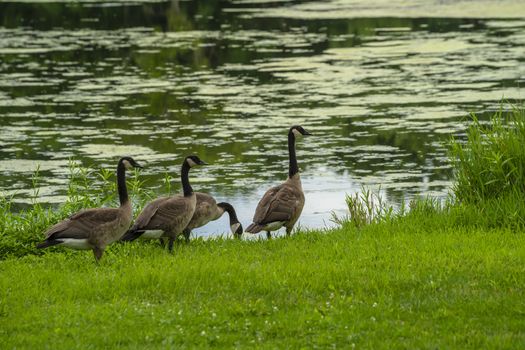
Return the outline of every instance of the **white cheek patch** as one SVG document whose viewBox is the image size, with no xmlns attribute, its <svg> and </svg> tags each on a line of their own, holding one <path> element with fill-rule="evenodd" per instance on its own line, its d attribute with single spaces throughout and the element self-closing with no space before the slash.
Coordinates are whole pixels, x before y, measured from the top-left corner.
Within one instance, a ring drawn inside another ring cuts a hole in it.
<svg viewBox="0 0 525 350">
<path fill-rule="evenodd" d="M 231 232 L 235 234 L 240 225 L 240 223 L 237 223 L 233 224 L 230 226 L 231 230 Z"/>
<path fill-rule="evenodd" d="M 194 162 L 191 158 L 187 158 L 187 162 L 190 167 L 193 167 L 197 165 L 198 164 Z"/>
<path fill-rule="evenodd" d="M 292 131 L 295 137 L 298 138 L 303 136 L 297 129 L 293 129 Z"/>
<path fill-rule="evenodd" d="M 123 160 L 123 163 L 126 169 L 128 169 L 128 170 L 132 168 L 132 166 L 128 160 Z"/>
</svg>

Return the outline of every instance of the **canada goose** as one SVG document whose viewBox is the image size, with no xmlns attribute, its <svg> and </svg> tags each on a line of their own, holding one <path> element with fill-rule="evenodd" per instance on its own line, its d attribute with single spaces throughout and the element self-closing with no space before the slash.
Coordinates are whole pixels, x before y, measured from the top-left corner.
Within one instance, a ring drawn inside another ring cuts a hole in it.
<svg viewBox="0 0 525 350">
<path fill-rule="evenodd" d="M 255 234 L 261 231 L 267 231 L 267 237 L 271 239 L 271 231 L 275 231 L 284 226 L 288 236 L 290 234 L 303 209 L 305 199 L 301 184 L 295 149 L 295 139 L 305 135 L 312 135 L 301 126 L 293 126 L 289 129 L 288 138 L 289 162 L 289 175 L 287 180 L 281 185 L 270 188 L 264 195 L 258 204 L 253 219 L 253 223 L 247 227 L 246 232 Z"/>
<path fill-rule="evenodd" d="M 178 195 L 167 197 L 162 197 L 155 200 L 146 205 L 135 221 L 131 229 L 126 233 L 122 239 L 124 241 L 132 241 L 141 236 L 148 238 L 157 238 L 168 237 L 169 241 L 168 246 L 170 252 L 173 248 L 173 242 L 183 231 L 190 221 L 196 208 L 196 196 L 189 182 L 189 169 L 195 166 L 207 164 L 196 156 L 187 156 L 182 164 L 181 173 L 181 179 L 183 190 L 183 195 Z"/>
<path fill-rule="evenodd" d="M 232 232 L 239 239 L 243 232 L 242 226 L 238 220 L 235 210 L 231 204 L 223 202 L 217 204 L 215 199 L 211 195 L 204 193 L 196 192 L 197 205 L 194 213 L 190 221 L 184 231 L 185 240 L 188 242 L 192 229 L 203 226 L 209 222 L 219 219 L 226 211 L 229 215 L 230 221 L 230 228 Z"/>
<path fill-rule="evenodd" d="M 60 222 L 50 228 L 45 234 L 47 239 L 37 245 L 39 249 L 57 245 L 62 245 L 74 249 L 92 249 L 97 262 L 102 257 L 105 247 L 118 239 L 128 230 L 132 220 L 132 208 L 131 203 L 128 197 L 125 174 L 126 169 L 131 169 L 132 167 L 141 168 L 131 157 L 124 157 L 119 160 L 117 168 L 117 184 L 120 203 L 120 208 L 100 208 L 83 210 Z"/>
</svg>

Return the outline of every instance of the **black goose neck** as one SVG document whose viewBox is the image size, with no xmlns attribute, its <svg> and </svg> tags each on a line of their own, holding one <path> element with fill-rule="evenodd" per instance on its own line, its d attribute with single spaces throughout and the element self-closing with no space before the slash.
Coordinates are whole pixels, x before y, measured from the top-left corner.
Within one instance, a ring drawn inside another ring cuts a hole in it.
<svg viewBox="0 0 525 350">
<path fill-rule="evenodd" d="M 119 197 L 120 204 L 121 206 L 128 202 L 129 201 L 126 182 L 126 169 L 124 164 L 122 160 L 118 163 L 117 170 L 117 186 Z"/>
<path fill-rule="evenodd" d="M 184 196 L 190 196 L 193 194 L 193 190 L 189 182 L 189 172 L 190 168 L 191 168 L 187 162 L 188 161 L 184 161 L 182 166 L 181 173 L 181 181 L 183 189 Z"/>
<path fill-rule="evenodd" d="M 295 146 L 295 136 L 292 130 L 291 129 L 288 135 L 288 139 L 289 161 L 289 178 L 293 177 L 293 176 L 299 172 L 296 155 Z"/>
<path fill-rule="evenodd" d="M 236 213 L 232 205 L 228 203 L 224 202 L 221 202 L 216 205 L 222 208 L 222 209 L 228 213 L 230 221 L 230 225 L 232 225 L 238 223 L 239 223 Z"/>
</svg>

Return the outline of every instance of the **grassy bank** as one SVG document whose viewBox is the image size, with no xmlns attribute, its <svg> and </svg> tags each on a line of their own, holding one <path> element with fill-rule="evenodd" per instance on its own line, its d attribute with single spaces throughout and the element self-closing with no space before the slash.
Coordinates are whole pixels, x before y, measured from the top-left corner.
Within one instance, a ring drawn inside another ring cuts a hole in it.
<svg viewBox="0 0 525 350">
<path fill-rule="evenodd" d="M 54 224 L 68 217 L 82 209 L 100 207 L 118 207 L 117 192 L 114 169 L 104 169 L 86 168 L 75 162 L 70 160 L 69 173 L 69 182 L 67 190 L 67 200 L 57 208 L 46 207 L 38 202 L 39 190 L 39 173 L 38 168 L 32 176 L 33 190 L 33 205 L 28 209 L 20 211 L 12 210 L 13 197 L 2 197 L 0 192 L 0 259 L 21 257 L 30 254 L 41 255 L 45 253 L 36 249 L 36 244 L 44 238 L 43 233 Z M 131 194 L 132 202 L 135 207 L 135 214 L 149 200 L 155 196 L 153 192 L 146 189 L 137 171 L 130 174 L 127 181 Z M 166 180 L 165 193 L 170 193 L 170 183 Z M 54 251 L 60 251 L 55 248 L 50 248 Z"/>
<path fill-rule="evenodd" d="M 516 109 L 509 114 L 497 114 L 489 124 L 473 123 L 466 142 L 451 141 L 451 154 L 456 176 L 453 199 L 444 204 L 431 199 L 415 200 L 410 207 L 395 211 L 368 191 L 348 197 L 349 217 L 337 218 L 341 228 L 324 232 L 302 232 L 290 237 L 268 241 L 194 240 L 189 245 L 180 244 L 171 255 L 154 243 L 113 244 L 99 265 L 95 264 L 91 252 L 74 252 L 56 248 L 43 252 L 35 252 L 34 245 L 46 227 L 80 208 L 114 203 L 113 175 L 107 171 L 86 172 L 73 166 L 67 204 L 56 210 L 48 210 L 38 205 L 22 213 L 12 213 L 8 199 L 0 203 L 0 313 L 0 343 L 2 348 L 176 348 L 236 347 L 289 348 L 525 348 L 525 162 L 525 133 L 523 109 Z M 151 195 L 142 190 L 140 179 L 136 176 L 130 180 L 136 203 L 142 203 Z"/>
<path fill-rule="evenodd" d="M 328 347 L 389 348 L 522 348 L 525 344 L 525 254 L 523 235 L 506 230 L 460 229 L 449 227 L 426 227 L 417 222 L 375 224 L 360 230 L 341 229 L 328 233 L 311 233 L 270 241 L 246 242 L 231 240 L 197 241 L 181 246 L 171 255 L 154 245 L 135 244 L 114 246 L 99 267 L 88 252 L 72 254 L 56 253 L 41 257 L 29 256 L 2 262 L 0 266 L 0 334 L 4 348 L 25 347 L 80 348 L 114 346 L 132 348 L 143 347 L 164 348 L 170 345 L 201 348 L 209 346 L 250 348 L 255 345 L 270 348 Z"/>
</svg>

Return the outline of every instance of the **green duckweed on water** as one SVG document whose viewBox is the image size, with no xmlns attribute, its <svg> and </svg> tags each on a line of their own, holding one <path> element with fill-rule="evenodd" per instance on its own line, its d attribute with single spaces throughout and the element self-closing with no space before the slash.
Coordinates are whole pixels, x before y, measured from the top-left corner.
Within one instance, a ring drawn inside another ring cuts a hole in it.
<svg viewBox="0 0 525 350">
<path fill-rule="evenodd" d="M 525 9 L 522 0 L 474 1 L 404 0 L 402 4 L 386 0 L 258 1 L 221 0 L 193 1 L 96 0 L 0 1 L 0 191 L 16 195 L 12 206 L 17 210 L 31 205 L 31 174 L 39 163 L 41 172 L 39 201 L 46 206 L 58 206 L 67 194 L 69 158 L 86 167 L 112 168 L 120 157 L 128 154 L 145 166 L 142 176 L 150 189 L 163 194 L 163 177 L 166 172 L 177 179 L 181 160 L 188 154 L 197 154 L 211 165 L 193 176 L 194 189 L 209 193 L 240 208 L 239 215 L 249 220 L 263 190 L 286 178 L 286 129 L 298 123 L 316 134 L 299 144 L 297 151 L 304 187 L 309 196 L 301 218 L 303 228 L 323 228 L 334 210 L 340 215 L 345 214 L 345 193 L 359 190 L 360 186 L 381 187 L 385 198 L 398 204 L 405 198 L 421 195 L 445 198 L 451 185 L 452 169 L 447 159 L 445 143 L 451 134 L 461 139 L 465 132 L 464 116 L 474 110 L 482 122 L 487 121 L 502 99 L 523 100 Z M 208 234 L 222 233 L 225 222 L 218 222 L 197 233 Z"/>
</svg>

